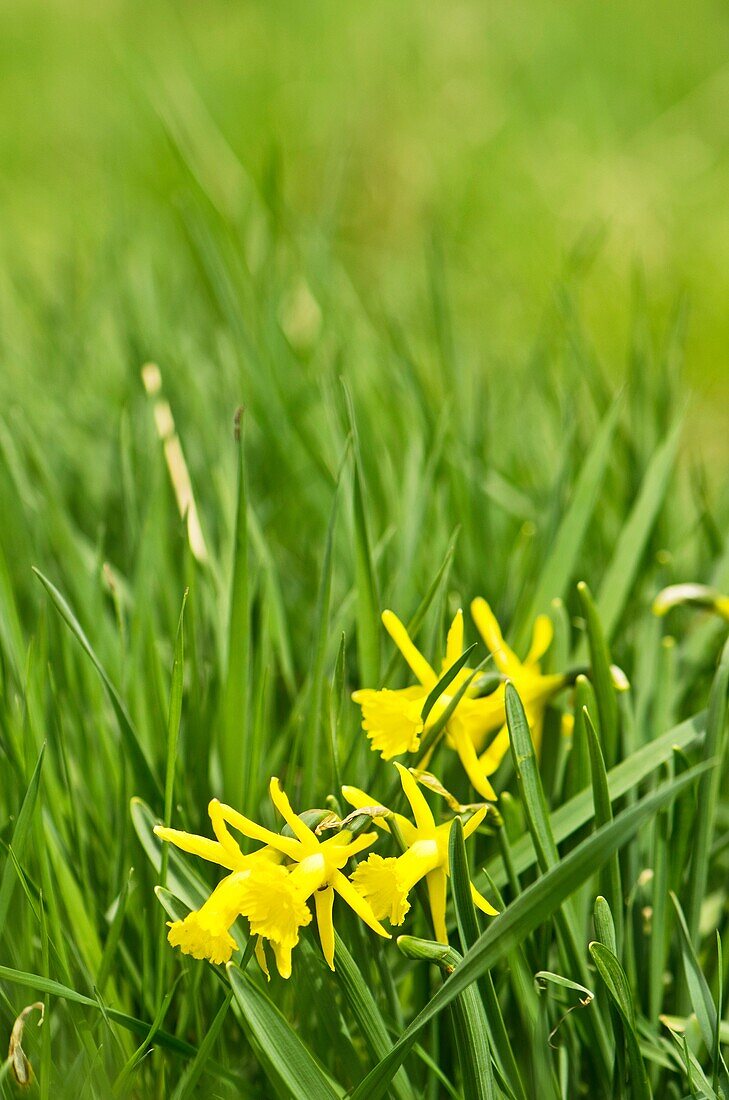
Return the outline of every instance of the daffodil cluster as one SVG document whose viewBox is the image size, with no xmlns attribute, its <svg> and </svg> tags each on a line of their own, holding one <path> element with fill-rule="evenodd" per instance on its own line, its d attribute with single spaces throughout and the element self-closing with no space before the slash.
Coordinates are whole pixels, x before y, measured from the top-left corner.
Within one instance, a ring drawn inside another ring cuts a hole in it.
<svg viewBox="0 0 729 1100">
<path fill-rule="evenodd" d="M 438 745 L 437 732 L 459 759 L 472 786 L 488 802 L 497 799 L 490 781 L 509 747 L 505 715 L 505 684 L 510 679 L 519 692 L 538 747 L 547 703 L 569 681 L 561 674 L 543 674 L 540 663 L 552 641 L 552 622 L 544 615 L 535 621 L 530 650 L 522 662 L 507 645 L 489 605 L 480 597 L 471 604 L 471 613 L 499 675 L 484 684 L 484 677 L 464 664 L 464 622 L 460 609 L 451 623 L 439 674 L 414 644 L 402 622 L 390 611 L 383 612 L 382 622 L 416 677 L 417 683 L 397 690 L 364 688 L 354 692 L 352 699 L 362 707 L 363 727 L 374 749 L 385 759 L 419 753 L 415 772 L 395 762 L 401 788 L 413 817 L 393 811 L 357 787 L 344 785 L 341 793 L 354 810 L 345 820 L 321 821 L 315 829 L 295 813 L 277 778 L 270 779 L 269 796 L 286 829 L 281 834 L 268 829 L 214 798 L 208 808 L 214 839 L 157 825 L 157 837 L 223 868 L 228 872 L 201 907 L 169 925 L 168 941 L 186 954 L 215 963 L 227 963 L 238 946 L 232 932 L 237 919 L 247 920 L 257 959 L 267 976 L 270 951 L 283 978 L 290 977 L 293 951 L 314 913 L 324 959 L 334 969 L 335 941 L 333 918 L 335 894 L 380 937 L 391 938 L 382 921 L 400 927 L 411 907 L 411 893 L 421 881 L 425 884 L 434 936 L 447 944 L 446 910 L 450 834 L 455 817 L 437 823 L 418 781 L 447 796 L 452 811 L 465 812 L 464 835 L 469 838 L 483 821 L 489 806 L 461 807 L 435 777 L 424 772 Z M 369 853 L 364 861 L 354 861 L 375 843 L 379 834 L 390 834 L 399 854 Z M 484 913 L 492 917 L 497 910 L 471 885 L 472 902 Z M 230 829 L 261 845 L 251 853 L 244 853 Z M 372 823 L 376 829 L 354 835 Z M 321 837 L 333 824 L 332 835 Z"/>
<path fill-rule="evenodd" d="M 168 940 L 184 953 L 216 963 L 227 963 L 238 946 L 230 931 L 239 917 L 248 919 L 250 934 L 256 937 L 255 956 L 268 977 L 267 949 L 272 950 L 281 977 L 290 977 L 292 952 L 299 941 L 299 931 L 311 922 L 313 900 L 322 952 L 328 965 L 334 970 L 335 945 L 333 911 L 335 893 L 379 936 L 391 938 L 381 921 L 386 918 L 391 925 L 400 925 L 410 907 L 408 896 L 420 879 L 426 879 L 435 936 L 447 944 L 445 916 L 448 867 L 448 839 L 454 818 L 437 826 L 427 802 L 410 772 L 398 764 L 401 783 L 415 821 L 389 810 L 357 788 L 343 787 L 344 798 L 361 813 L 351 815 L 363 822 L 369 817 L 384 833 L 394 831 L 405 848 L 399 857 L 373 855 L 348 877 L 342 872 L 351 859 L 371 846 L 378 835 L 371 831 L 354 838 L 346 824 L 324 841 L 293 810 L 276 777 L 270 783 L 270 797 L 292 835 L 276 834 L 215 799 L 209 803 L 209 815 L 216 840 L 161 826 L 154 828 L 157 836 L 183 850 L 226 868 L 229 872 L 199 909 L 169 925 Z M 253 853 L 244 854 L 228 826 L 263 845 Z M 471 814 L 465 826 L 465 835 L 470 837 L 488 812 L 485 804 Z M 490 916 L 497 911 L 472 887 L 473 901 Z"/>
</svg>

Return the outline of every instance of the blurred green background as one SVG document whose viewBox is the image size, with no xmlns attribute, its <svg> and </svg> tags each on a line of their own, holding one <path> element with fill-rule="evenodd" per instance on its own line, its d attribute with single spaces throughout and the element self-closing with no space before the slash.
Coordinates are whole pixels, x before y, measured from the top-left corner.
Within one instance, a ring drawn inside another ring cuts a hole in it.
<svg viewBox="0 0 729 1100">
<path fill-rule="evenodd" d="M 0 183 L 3 281 L 27 273 L 51 283 L 71 260 L 89 273 L 104 255 L 131 252 L 165 270 L 163 226 L 174 223 L 187 184 L 169 136 L 171 114 L 204 133 L 220 201 L 237 203 L 238 170 L 227 154 L 235 152 L 255 188 L 268 193 L 274 182 L 282 215 L 297 237 L 328 240 L 364 300 L 398 318 L 405 330 L 419 314 L 428 242 L 434 231 L 446 260 L 453 311 L 461 338 L 497 369 L 525 356 L 554 300 L 555 287 L 571 265 L 581 265 L 581 315 L 609 371 L 624 355 L 637 284 L 644 283 L 658 325 L 684 293 L 690 306 L 687 349 L 690 377 L 703 397 L 726 395 L 729 267 L 729 9 L 720 1 L 630 3 L 618 0 L 415 3 L 378 0 L 366 4 L 266 2 L 159 3 L 5 0 L 0 18 Z M 713 399 L 704 437 L 721 440 L 721 411 Z"/>
</svg>

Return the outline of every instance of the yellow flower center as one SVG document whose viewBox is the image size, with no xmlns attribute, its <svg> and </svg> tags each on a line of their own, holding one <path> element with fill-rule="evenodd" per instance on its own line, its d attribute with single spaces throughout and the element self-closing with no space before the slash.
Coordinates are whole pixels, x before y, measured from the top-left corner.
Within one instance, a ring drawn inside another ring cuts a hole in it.
<svg viewBox="0 0 729 1100">
<path fill-rule="evenodd" d="M 424 688 L 407 688 L 396 691 L 386 689 L 378 691 L 367 689 L 355 692 L 352 698 L 362 707 L 363 727 L 374 750 L 380 752 L 385 760 L 404 753 L 417 751 L 423 727 L 421 712 L 427 693 Z"/>
<path fill-rule="evenodd" d="M 281 976 L 288 977 L 291 971 L 291 953 L 299 939 L 299 929 L 309 924 L 311 920 L 311 914 L 301 890 L 297 888 L 292 873 L 282 866 L 261 864 L 250 873 L 240 892 L 239 911 L 249 919 L 251 935 L 262 935 L 271 941 Z"/>
<path fill-rule="evenodd" d="M 198 959 L 206 958 L 216 964 L 228 962 L 237 945 L 229 931 L 239 914 L 241 892 L 250 874 L 250 870 L 231 874 L 219 884 L 200 910 L 191 912 L 184 920 L 169 924 L 168 940 L 172 946 L 178 946 L 184 954 L 189 954 Z"/>
<path fill-rule="evenodd" d="M 408 896 L 410 891 L 419 881 L 443 862 L 443 857 L 436 839 L 422 839 L 417 841 L 400 857 L 383 858 L 372 853 L 366 861 L 360 863 L 352 877 L 352 883 L 360 894 L 368 900 L 377 919 L 388 918 L 393 925 L 401 925 L 410 907 Z"/>
<path fill-rule="evenodd" d="M 408 890 L 398 873 L 398 859 L 391 857 L 384 858 L 373 853 L 367 860 L 359 864 L 352 878 L 352 882 L 359 894 L 369 902 L 376 918 L 380 920 L 387 917 L 392 925 L 401 925 L 411 906 L 407 898 Z"/>
<path fill-rule="evenodd" d="M 199 912 L 192 912 L 184 920 L 171 923 L 169 927 L 168 940 L 171 945 L 180 948 L 183 953 L 190 955 L 197 959 L 207 959 L 211 962 L 217 964 L 228 962 L 237 946 L 235 941 L 227 929 L 202 919 Z"/>
</svg>

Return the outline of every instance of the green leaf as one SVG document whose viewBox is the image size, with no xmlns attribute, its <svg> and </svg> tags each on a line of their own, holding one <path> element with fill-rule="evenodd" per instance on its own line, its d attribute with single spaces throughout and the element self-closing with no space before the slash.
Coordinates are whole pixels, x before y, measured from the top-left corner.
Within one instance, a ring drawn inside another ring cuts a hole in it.
<svg viewBox="0 0 729 1100">
<path fill-rule="evenodd" d="M 201 1077 L 205 1071 L 207 1065 L 210 1060 L 210 1056 L 227 1016 L 233 997 L 232 988 L 226 995 L 211 1024 L 206 1031 L 202 1042 L 193 1060 L 182 1075 L 172 1096 L 172 1100 L 186 1100 L 195 1094 Z"/>
<path fill-rule="evenodd" d="M 552 829 L 531 734 L 521 700 L 512 683 L 507 682 L 505 692 L 505 707 L 511 751 L 521 800 L 540 868 L 545 871 L 558 862 L 559 856 Z"/>
<path fill-rule="evenodd" d="M 595 901 L 593 917 L 597 940 L 603 944 L 616 955 L 616 942 L 615 927 L 612 913 L 607 901 L 604 897 L 598 896 Z"/>
<path fill-rule="evenodd" d="M 587 738 L 584 715 L 585 708 L 592 713 L 596 713 L 596 705 L 592 685 L 585 675 L 579 674 L 575 682 L 574 715 L 574 725 L 571 751 L 568 758 L 565 795 L 568 800 L 590 785 L 591 775 Z"/>
<path fill-rule="evenodd" d="M 545 872 L 559 864 L 559 854 L 553 835 L 532 738 L 522 703 L 512 683 L 506 682 L 505 707 L 512 756 L 522 803 L 540 869 Z M 565 903 L 564 909 L 558 909 L 555 914 L 555 924 L 558 932 L 563 966 L 586 986 L 589 976 L 580 943 L 580 936 L 573 906 Z M 604 1072 L 609 1068 L 608 1036 L 603 1020 L 596 1007 L 585 1019 L 585 1025 L 591 1033 L 595 1056 L 602 1059 Z"/>
<path fill-rule="evenodd" d="M 122 1012 L 53 979 L 0 965 L 0 979 L 36 991 L 54 996 L 97 1012 L 134 1034 L 142 1036 L 148 1035 L 150 1031 L 150 1023 Z M 154 1036 L 156 1044 L 177 1054 L 192 1059 L 199 1053 L 195 1046 L 159 1028 Z M 239 1085 L 241 1081 L 234 1073 L 209 1059 L 208 1064 L 208 1072 L 213 1072 L 218 1077 Z"/>
<path fill-rule="evenodd" d="M 421 712 L 421 717 L 425 725 L 432 708 L 467 662 L 470 655 L 476 647 L 477 643 L 473 643 L 448 667 L 428 694 Z"/>
<path fill-rule="evenodd" d="M 185 588 L 176 633 L 167 726 L 167 747 L 165 777 L 164 824 L 169 825 L 171 820 L 174 790 L 175 769 L 182 709 L 182 703 L 184 684 L 184 616 L 189 590 Z"/>
<path fill-rule="evenodd" d="M 534 976 L 534 980 L 538 987 L 551 984 L 580 994 L 580 1000 L 585 1006 L 591 1002 L 594 998 L 594 993 L 586 987 L 563 976 L 549 971 L 539 971 Z"/>
<path fill-rule="evenodd" d="M 615 688 L 612 678 L 610 656 L 603 628 L 589 588 L 584 582 L 580 582 L 577 587 L 581 605 L 586 621 L 591 664 L 592 679 L 597 703 L 597 713 L 601 741 L 603 746 L 606 764 L 611 767 L 617 762 L 619 745 L 618 707 Z"/>
<path fill-rule="evenodd" d="M 619 538 L 607 570 L 604 575 L 597 596 L 597 608 L 606 638 L 611 638 L 618 623 L 636 576 L 649 537 L 664 501 L 674 463 L 683 423 L 679 421 L 655 452 L 646 471 L 638 496 L 627 519 L 623 521 Z"/>
<path fill-rule="evenodd" d="M 249 727 L 250 602 L 249 583 L 247 496 L 247 479 L 244 442 L 240 422 L 236 440 L 238 463 L 237 493 L 231 581 L 228 613 L 227 666 L 225 675 L 220 730 L 220 748 L 223 784 L 226 798 L 234 806 L 248 807 L 247 798 L 252 786 L 247 771 L 250 755 L 246 741 Z"/>
<path fill-rule="evenodd" d="M 697 947 L 701 907 L 705 895 L 708 876 L 709 859 L 715 824 L 721 775 L 719 770 L 704 775 L 697 792 L 697 811 L 691 848 L 692 854 L 687 890 L 686 913 L 686 924 L 691 942 Z M 718 669 L 715 675 L 710 695 L 704 751 L 705 759 L 724 758 L 727 734 L 727 695 L 729 688 L 729 640 L 724 646 Z"/>
<path fill-rule="evenodd" d="M 676 912 L 684 971 L 691 1005 L 698 1021 L 705 1046 L 712 1058 L 716 1057 L 719 1078 L 724 1095 L 729 1097 L 729 1073 L 724 1059 L 716 1045 L 716 1037 L 718 1026 L 718 1016 L 709 985 L 701 969 L 690 935 L 689 929 L 680 904 L 676 895 L 672 893 L 671 898 Z"/>
<path fill-rule="evenodd" d="M 9 847 L 16 859 L 20 861 L 31 826 L 39 792 L 42 767 L 46 747 L 44 743 L 40 751 L 17 818 Z M 7 931 L 7 915 L 18 878 L 13 862 L 8 853 L 0 882 L 0 930 Z"/>
<path fill-rule="evenodd" d="M 379 682 L 380 668 L 380 608 L 376 577 L 376 570 L 371 548 L 371 542 L 365 504 L 365 491 L 358 437 L 351 394 L 346 383 L 342 381 L 352 441 L 354 459 L 353 470 L 353 501 L 355 568 L 357 603 L 356 626 L 357 630 L 359 679 L 361 686 L 374 686 Z"/>
<path fill-rule="evenodd" d="M 335 931 L 335 952 L 336 964 L 335 977 L 343 992 L 348 1008 L 361 1032 L 371 1054 L 378 1060 L 386 1056 L 393 1044 L 379 1009 L 359 968 L 340 936 Z M 413 1100 L 415 1093 L 404 1070 L 401 1066 L 391 1084 L 391 1091 L 398 1100 Z"/>
<path fill-rule="evenodd" d="M 479 670 L 478 666 L 470 674 L 451 698 L 447 705 L 428 729 L 423 737 L 418 751 L 419 755 L 417 767 L 421 767 L 423 761 L 429 757 L 431 750 L 440 738 L 461 700 L 466 694 Z M 475 645 L 472 645 L 449 667 L 431 691 L 425 701 L 421 715 L 427 716 L 435 703 L 466 662 Z"/>
<path fill-rule="evenodd" d="M 323 722 L 322 706 L 324 683 L 325 661 L 327 649 L 332 578 L 332 552 L 337 512 L 338 497 L 335 493 L 331 511 L 325 544 L 317 602 L 316 617 L 317 627 L 312 649 L 313 656 L 311 677 L 309 687 L 307 714 L 303 735 L 303 771 L 301 795 L 303 804 L 310 805 L 316 796 L 315 779 L 323 780 L 321 765 L 323 741 L 321 734 Z"/>
<path fill-rule="evenodd" d="M 296 1100 L 336 1100 L 343 1095 L 343 1090 L 335 1087 L 304 1044 L 275 1005 L 250 977 L 230 962 L 226 968 L 235 999 L 241 1011 L 243 1023 L 249 1040 L 259 1062 L 273 1088 L 281 1097 L 290 1097 Z"/>
<path fill-rule="evenodd" d="M 645 1065 L 640 1050 L 636 1028 L 635 1013 L 629 984 L 624 971 L 615 955 L 602 943 L 594 942 L 589 945 L 589 951 L 612 1000 L 620 1015 L 627 1047 L 630 1070 L 630 1084 L 634 1100 L 650 1100 L 652 1094 Z"/>
<path fill-rule="evenodd" d="M 613 820 L 613 816 L 604 761 L 598 736 L 586 707 L 583 714 L 590 759 L 593 795 L 595 807 L 595 823 L 598 827 Z M 623 938 L 623 912 L 624 904 L 622 890 L 620 867 L 617 853 L 607 863 L 602 873 L 605 885 L 605 891 L 615 922 L 616 955 L 620 958 Z"/>
</svg>

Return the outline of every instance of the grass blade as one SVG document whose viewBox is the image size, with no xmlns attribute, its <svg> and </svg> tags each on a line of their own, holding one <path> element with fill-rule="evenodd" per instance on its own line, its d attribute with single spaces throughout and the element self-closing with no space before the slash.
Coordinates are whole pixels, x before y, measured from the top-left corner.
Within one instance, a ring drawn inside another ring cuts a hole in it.
<svg viewBox="0 0 729 1100">
<path fill-rule="evenodd" d="M 622 402 L 618 397 L 603 419 L 575 483 L 570 502 L 559 527 L 546 560 L 541 569 L 536 589 L 524 614 L 520 617 L 516 640 L 517 649 L 526 644 L 531 625 L 540 613 L 547 613 L 552 599 L 565 596 L 598 495 L 599 490 L 611 455 L 611 445 Z"/>
<path fill-rule="evenodd" d="M 505 706 L 512 756 L 521 800 L 541 871 L 546 872 L 559 864 L 559 855 L 552 831 L 534 746 L 523 706 L 516 690 L 511 683 L 506 683 Z M 565 905 L 564 910 L 556 910 L 555 923 L 559 936 L 565 966 L 578 977 L 581 985 L 588 987 L 589 975 L 579 945 L 579 934 L 572 905 Z M 602 1058 L 606 1072 L 609 1066 L 609 1051 L 607 1034 L 603 1021 L 596 1010 L 585 1017 L 584 1022 L 591 1034 L 596 1053 Z"/>
<path fill-rule="evenodd" d="M 598 737 L 588 711 L 585 707 L 583 716 L 589 751 L 593 794 L 595 809 L 595 823 L 597 827 L 612 821 L 613 816 L 604 761 Z M 620 867 L 617 853 L 607 863 L 602 873 L 605 881 L 605 891 L 608 903 L 614 916 L 615 925 L 614 929 L 616 946 L 614 952 L 619 958 L 622 949 L 623 933 L 623 902 Z"/>
<path fill-rule="evenodd" d="M 338 1100 L 343 1090 L 334 1088 L 330 1080 L 276 1006 L 246 973 L 242 973 L 236 965 L 230 962 L 226 967 L 234 996 L 241 1011 L 247 1035 L 259 1061 L 274 1089 L 281 1095 L 298 1100 Z"/>
<path fill-rule="evenodd" d="M 611 638 L 618 623 L 636 576 L 646 544 L 664 502 L 675 460 L 683 422 L 679 421 L 655 452 L 646 471 L 638 496 L 629 515 L 623 524 L 616 547 L 597 594 L 597 607 L 604 632 L 607 639 Z"/>
<path fill-rule="evenodd" d="M 697 947 L 701 906 L 707 885 L 710 850 L 714 831 L 721 773 L 720 769 L 704 775 L 697 792 L 697 810 L 692 847 L 692 857 L 687 888 L 686 923 L 691 942 Z M 718 758 L 723 761 L 726 745 L 727 707 L 727 693 L 729 689 L 729 640 L 724 646 L 719 665 L 712 686 L 709 704 L 704 752 L 704 759 Z"/>
<path fill-rule="evenodd" d="M 464 1095 L 475 1100 L 496 1100 L 487 1026 L 484 1010 L 475 986 L 469 986 L 456 998 L 453 1007 L 453 1015 L 458 1043 L 458 1056 L 462 1072 Z M 462 960 L 462 956 L 448 945 L 407 936 L 399 936 L 397 942 L 400 951 L 408 958 L 436 963 L 447 974 L 452 973 Z"/>
<path fill-rule="evenodd" d="M 586 621 L 593 683 L 597 705 L 597 715 L 601 742 L 604 747 L 604 755 L 607 766 L 611 767 L 617 762 L 619 743 L 619 721 L 616 691 L 612 678 L 610 656 L 601 620 L 588 586 L 584 582 L 580 582 L 577 587 L 582 608 Z"/>
<path fill-rule="evenodd" d="M 342 380 L 353 451 L 353 472 L 352 501 L 354 524 L 355 573 L 357 596 L 357 613 L 356 620 L 358 661 L 360 684 L 374 686 L 379 682 L 380 670 L 380 604 L 365 502 L 364 482 L 358 436 L 351 393 L 346 383 Z"/>
<path fill-rule="evenodd" d="M 349 1009 L 364 1038 L 370 1053 L 378 1060 L 386 1056 L 393 1044 L 379 1009 L 354 959 L 339 935 L 335 932 L 336 979 L 342 990 Z M 390 1088 L 397 1100 L 414 1100 L 415 1093 L 402 1066 L 393 1079 Z"/>
<path fill-rule="evenodd" d="M 131 763 L 136 783 L 143 795 L 152 801 L 161 804 L 163 799 L 163 793 L 135 729 L 126 707 L 91 645 L 86 635 L 68 603 L 51 581 L 34 567 L 34 572 L 45 588 L 58 612 L 95 667 L 107 692 L 118 722 L 124 745 Z"/>
<path fill-rule="evenodd" d="M 634 1100 L 650 1100 L 652 1094 L 645 1065 L 640 1050 L 636 1028 L 635 1016 L 630 987 L 624 971 L 615 955 L 602 943 L 594 942 L 589 945 L 590 953 L 599 973 L 618 1012 L 622 1021 L 630 1069 L 630 1084 Z"/>
<path fill-rule="evenodd" d="M 16 860 L 20 861 L 31 826 L 39 792 L 42 767 L 45 753 L 45 744 L 44 742 L 37 760 L 17 818 L 0 882 L 0 929 L 5 930 L 8 912 L 17 881 L 17 874 L 10 853 L 11 851 Z"/>
<path fill-rule="evenodd" d="M 690 1002 L 699 1024 L 703 1041 L 709 1054 L 716 1060 L 721 1086 L 725 1095 L 729 1097 L 729 1073 L 724 1059 L 716 1045 L 716 1037 L 718 1026 L 718 1013 L 707 981 L 701 969 L 690 935 L 689 929 L 677 896 L 672 893 L 671 898 L 676 912 L 684 971 Z"/>
<path fill-rule="evenodd" d="M 220 729 L 220 751 L 225 797 L 233 806 L 248 808 L 247 796 L 252 787 L 247 770 L 251 755 L 246 742 L 249 725 L 250 612 L 248 547 L 247 480 L 244 443 L 239 413 L 236 441 L 238 462 L 237 467 L 237 493 L 228 625 L 227 660 Z"/>
</svg>

